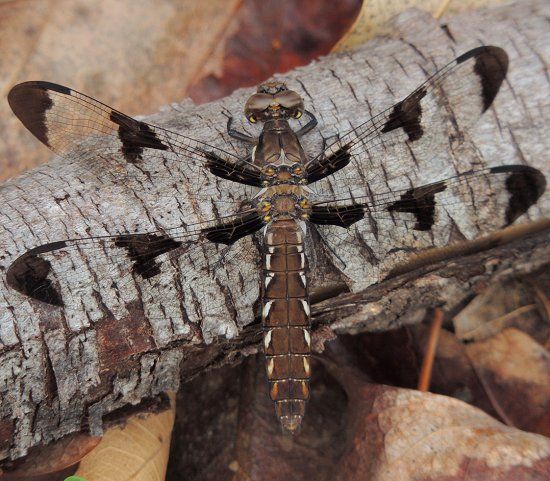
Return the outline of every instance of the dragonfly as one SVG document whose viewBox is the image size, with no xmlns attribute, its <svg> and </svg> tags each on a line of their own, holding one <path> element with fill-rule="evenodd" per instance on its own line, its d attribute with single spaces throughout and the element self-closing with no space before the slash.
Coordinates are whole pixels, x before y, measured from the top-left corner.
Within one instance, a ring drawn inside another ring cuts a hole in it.
<svg viewBox="0 0 550 481">
<path fill-rule="evenodd" d="M 7 285 L 25 300 L 38 306 L 46 304 L 69 312 L 87 310 L 89 317 L 117 319 L 130 310 L 128 292 L 137 289 L 141 294 L 147 316 L 187 318 L 193 308 L 199 320 L 205 305 L 213 312 L 219 307 L 240 311 L 243 302 L 256 307 L 262 326 L 269 394 L 284 433 L 299 433 L 310 396 L 311 360 L 311 331 L 310 279 L 316 268 L 309 245 L 318 241 L 327 254 L 347 268 L 362 262 L 374 270 L 385 256 L 409 252 L 453 241 L 449 219 L 460 219 L 465 207 L 482 210 L 489 203 L 498 214 L 497 227 L 506 227 L 528 211 L 546 191 L 545 174 L 530 165 L 473 166 L 447 175 L 430 174 L 430 181 L 416 185 L 414 171 L 428 170 L 433 156 L 455 150 L 482 114 L 490 109 L 508 71 L 508 56 L 500 46 L 481 46 L 464 53 L 432 75 L 404 99 L 326 143 L 318 154 L 305 151 L 302 139 L 319 127 L 315 114 L 305 108 L 303 96 L 279 80 L 265 82 L 247 99 L 243 112 L 251 129 L 239 130 L 230 116 L 227 123 L 227 135 L 248 149 L 243 155 L 178 132 L 134 118 L 70 88 L 38 80 L 19 84 L 9 92 L 8 101 L 15 115 L 38 140 L 62 157 L 89 167 L 130 187 L 161 176 L 172 176 L 175 182 L 183 182 L 190 201 L 180 205 L 181 222 L 145 230 L 55 240 L 18 253 L 7 269 Z M 251 297 L 241 303 L 232 293 L 227 272 L 247 264 L 256 268 Z M 226 202 L 224 214 L 211 202 L 211 218 L 198 222 L 184 222 L 185 212 L 191 204 L 212 201 Z M 214 283 L 226 294 L 201 302 L 199 291 Z M 235 192 L 225 200 L 209 181 L 214 175 Z M 96 306 L 91 300 L 101 289 L 112 294 Z M 416 165 L 401 166 L 403 151 L 412 156 Z M 337 250 L 346 244 L 352 250 L 351 260 Z M 77 263 L 82 253 L 89 259 L 85 265 Z M 261 130 L 256 136 L 246 132 L 255 128 Z"/>
</svg>

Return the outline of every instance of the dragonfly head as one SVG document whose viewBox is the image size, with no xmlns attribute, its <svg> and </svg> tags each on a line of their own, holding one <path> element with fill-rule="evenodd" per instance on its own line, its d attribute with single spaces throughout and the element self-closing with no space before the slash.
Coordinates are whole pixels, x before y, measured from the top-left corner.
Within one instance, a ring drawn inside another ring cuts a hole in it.
<svg viewBox="0 0 550 481">
<path fill-rule="evenodd" d="M 284 82 L 272 81 L 263 84 L 258 87 L 257 92 L 250 97 L 245 105 L 245 114 L 250 123 L 263 122 L 274 119 L 281 119 L 300 118 L 304 109 L 303 101 L 300 95 L 296 92 L 288 89 Z"/>
</svg>

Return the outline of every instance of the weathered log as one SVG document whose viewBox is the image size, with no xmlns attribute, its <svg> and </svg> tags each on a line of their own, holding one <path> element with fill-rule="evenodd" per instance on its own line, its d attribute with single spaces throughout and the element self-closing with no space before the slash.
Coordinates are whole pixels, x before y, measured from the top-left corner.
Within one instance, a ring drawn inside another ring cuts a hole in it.
<svg viewBox="0 0 550 481">
<path fill-rule="evenodd" d="M 186 282 L 152 291 L 132 290 L 126 312 L 117 319 L 101 316 L 96 308 L 66 315 L 58 308 L 29 303 L 6 285 L 5 273 L 11 262 L 29 248 L 62 239 L 151 228 L 156 223 L 170 225 L 207 219 L 213 204 L 203 199 L 194 203 L 186 199 L 186 183 L 206 181 L 187 177 L 184 170 L 161 177 L 152 185 L 145 178 L 141 186 L 119 184 L 88 164 L 57 159 L 3 185 L 0 191 L 0 431 L 0 460 L 22 457 L 29 448 L 87 427 L 94 434 L 102 433 L 104 417 L 123 418 L 125 405 L 138 404 L 168 390 L 177 390 L 181 382 L 218 365 L 235 361 L 256 350 L 260 332 L 254 321 L 259 278 L 256 264 L 241 262 L 238 272 L 227 271 L 221 281 L 197 295 Z M 465 147 L 450 160 L 433 159 L 427 176 L 476 163 L 489 165 L 518 164 L 532 165 L 550 176 L 547 97 L 550 38 L 545 19 L 550 11 L 547 2 L 533 0 L 446 19 L 445 26 L 419 11 L 409 11 L 397 18 L 395 37 L 375 39 L 354 52 L 329 56 L 285 75 L 287 83 L 303 93 L 307 106 L 319 117 L 319 131 L 303 140 L 307 152 L 317 153 L 325 139 L 346 131 L 405 96 L 432 72 L 459 54 L 482 43 L 502 46 L 510 56 L 509 75 L 495 102 L 466 140 Z M 318 298 L 331 298 L 313 309 L 314 322 L 330 325 L 338 332 L 385 329 L 420 320 L 419 314 L 436 303 L 451 311 L 462 304 L 475 286 L 518 273 L 529 273 L 549 267 L 550 257 L 548 225 L 539 224 L 539 231 L 531 236 L 484 252 L 409 272 L 366 288 L 391 273 L 404 258 L 389 255 L 375 268 L 358 258 L 353 246 L 341 245 L 340 257 L 353 259 L 344 270 L 322 249 L 316 249 Z M 147 120 L 222 147 L 230 141 L 225 133 L 225 111 L 237 116 L 251 90 L 246 88 L 216 103 L 196 107 L 187 102 L 164 110 Z M 191 291 L 195 297 L 181 308 L 186 314 L 169 322 L 144 310 L 144 304 L 166 296 L 189 299 Z M 550 200 L 547 194 L 520 221 L 539 220 L 550 214 Z M 66 295 L 81 295 L 90 305 L 110 301 L 104 291 L 87 293 L 68 285 Z M 220 198 L 230 198 L 234 185 L 216 178 L 208 178 L 208 191 L 219 192 Z M 480 235 L 481 229 L 458 227 L 457 238 L 466 239 Z M 485 211 L 478 225 L 497 227 L 498 223 Z M 346 287 L 357 292 L 337 296 L 345 279 Z M 480 213 L 469 211 L 464 215 L 478 220 Z M 80 261 L 84 269 L 90 262 L 83 253 Z M 222 214 L 227 207 L 221 202 L 215 206 Z M 233 298 L 235 305 L 215 300 Z"/>
</svg>

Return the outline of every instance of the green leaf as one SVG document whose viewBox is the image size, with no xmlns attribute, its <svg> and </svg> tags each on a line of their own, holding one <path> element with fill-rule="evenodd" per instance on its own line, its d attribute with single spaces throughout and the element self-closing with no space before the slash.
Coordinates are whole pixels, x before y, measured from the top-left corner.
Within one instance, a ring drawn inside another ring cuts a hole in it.
<svg viewBox="0 0 550 481">
<path fill-rule="evenodd" d="M 87 481 L 83 478 L 78 476 L 70 476 L 63 481 Z"/>
</svg>

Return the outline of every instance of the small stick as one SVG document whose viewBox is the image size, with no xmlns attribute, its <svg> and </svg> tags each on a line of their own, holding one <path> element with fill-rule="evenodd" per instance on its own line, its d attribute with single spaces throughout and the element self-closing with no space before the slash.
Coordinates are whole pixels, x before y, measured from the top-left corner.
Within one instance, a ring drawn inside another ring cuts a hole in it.
<svg viewBox="0 0 550 481">
<path fill-rule="evenodd" d="M 418 390 L 423 392 L 428 391 L 431 379 L 434 360 L 444 313 L 441 308 L 435 308 L 434 315 L 431 325 L 427 349 L 422 364 L 418 386 Z"/>
</svg>

